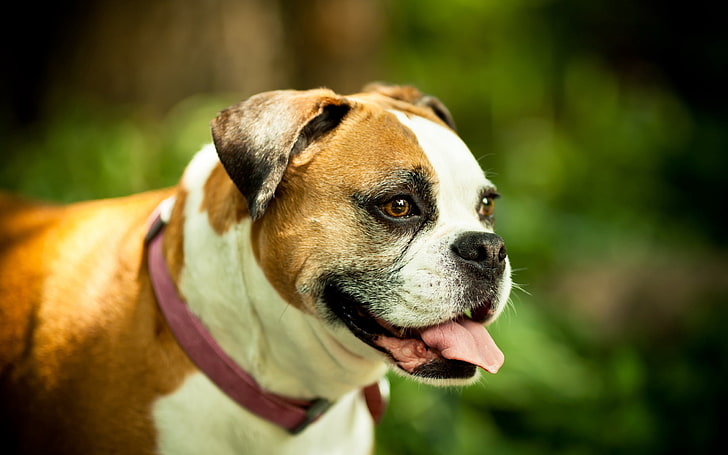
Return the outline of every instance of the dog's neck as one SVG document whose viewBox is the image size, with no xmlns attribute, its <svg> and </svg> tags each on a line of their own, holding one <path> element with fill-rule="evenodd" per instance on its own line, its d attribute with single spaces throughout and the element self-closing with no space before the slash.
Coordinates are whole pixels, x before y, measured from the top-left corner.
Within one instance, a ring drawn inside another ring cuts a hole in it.
<svg viewBox="0 0 728 455">
<path fill-rule="evenodd" d="M 305 399 L 322 398 L 334 400 L 351 391 L 375 382 L 387 370 L 382 360 L 345 329 L 330 328 L 321 320 L 287 304 L 269 283 L 254 256 L 250 240 L 251 220 L 245 217 L 221 234 L 216 232 L 204 207 L 205 194 L 210 188 L 208 180 L 219 163 L 214 149 L 208 146 L 196 156 L 186 171 L 180 186 L 186 197 L 179 197 L 177 203 L 184 203 L 183 220 L 170 220 L 184 223 L 184 263 L 179 274 L 178 287 L 190 308 L 200 319 L 223 349 L 266 390 L 281 395 Z"/>
</svg>

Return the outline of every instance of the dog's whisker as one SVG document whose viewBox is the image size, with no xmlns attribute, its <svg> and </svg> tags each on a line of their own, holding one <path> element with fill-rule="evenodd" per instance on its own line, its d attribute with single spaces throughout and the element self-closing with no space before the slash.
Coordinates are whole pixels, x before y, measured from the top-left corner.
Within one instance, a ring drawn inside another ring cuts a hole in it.
<svg viewBox="0 0 728 455">
<path fill-rule="evenodd" d="M 513 283 L 512 286 L 512 290 L 521 292 L 529 296 L 533 295 L 532 294 L 524 288 L 525 284 Z"/>
</svg>

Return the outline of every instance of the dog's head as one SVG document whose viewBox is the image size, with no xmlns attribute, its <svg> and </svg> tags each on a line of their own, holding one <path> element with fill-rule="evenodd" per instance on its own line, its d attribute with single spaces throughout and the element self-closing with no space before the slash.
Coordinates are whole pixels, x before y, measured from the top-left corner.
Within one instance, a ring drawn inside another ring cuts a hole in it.
<svg viewBox="0 0 728 455">
<path fill-rule="evenodd" d="M 335 330 L 348 330 L 367 345 L 385 354 L 400 371 L 427 382 L 446 384 L 469 382 L 476 375 L 477 365 L 495 373 L 504 358 L 482 325 L 495 319 L 503 310 L 510 291 L 510 267 L 503 240 L 493 233 L 496 188 L 484 175 L 470 151 L 454 132 L 454 124 L 447 109 L 437 100 L 408 87 L 374 85 L 361 94 L 344 97 L 327 90 L 265 92 L 222 111 L 212 123 L 213 140 L 224 168 L 245 198 L 253 222 L 252 239 L 255 256 L 271 284 L 293 306 L 323 319 Z"/>
</svg>

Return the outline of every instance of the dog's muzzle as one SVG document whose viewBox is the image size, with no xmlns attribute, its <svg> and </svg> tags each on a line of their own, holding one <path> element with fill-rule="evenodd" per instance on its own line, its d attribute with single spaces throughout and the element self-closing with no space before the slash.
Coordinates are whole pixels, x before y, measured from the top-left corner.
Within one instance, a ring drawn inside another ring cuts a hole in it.
<svg viewBox="0 0 728 455">
<path fill-rule="evenodd" d="M 495 234 L 481 231 L 469 231 L 459 234 L 450 245 L 450 263 L 460 276 L 459 283 L 461 297 L 452 303 L 458 307 L 448 319 L 435 321 L 429 325 L 401 327 L 387 320 L 386 316 L 377 316 L 361 295 L 349 292 L 346 283 L 351 277 L 329 280 L 325 287 L 323 298 L 330 310 L 358 337 L 371 346 L 387 354 L 400 369 L 414 376 L 432 379 L 465 379 L 473 377 L 478 366 L 494 374 L 503 363 L 503 356 L 484 326 L 498 311 L 499 287 L 507 267 L 507 252 L 502 238 Z M 354 288 L 361 289 L 366 288 L 360 284 Z"/>
</svg>

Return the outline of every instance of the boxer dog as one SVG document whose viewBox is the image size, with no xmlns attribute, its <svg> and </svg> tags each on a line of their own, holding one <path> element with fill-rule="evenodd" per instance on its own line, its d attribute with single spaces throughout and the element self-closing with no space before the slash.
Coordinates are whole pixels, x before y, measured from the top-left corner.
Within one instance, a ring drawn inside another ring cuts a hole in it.
<svg viewBox="0 0 728 455">
<path fill-rule="evenodd" d="M 265 92 L 224 110 L 211 122 L 213 143 L 194 156 L 177 187 L 123 198 L 56 206 L 0 197 L 0 452 L 7 454 L 370 454 L 373 449 L 373 425 L 383 408 L 379 382 L 388 368 L 429 385 L 461 385 L 475 382 L 481 368 L 495 374 L 504 358 L 483 325 L 496 319 L 506 304 L 511 286 L 509 262 L 502 238 L 493 233 L 495 189 L 456 132 L 450 114 L 440 102 L 409 87 L 375 85 L 354 96 L 341 96 L 327 89 Z"/>
</svg>

